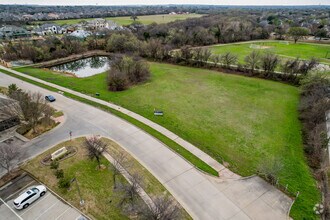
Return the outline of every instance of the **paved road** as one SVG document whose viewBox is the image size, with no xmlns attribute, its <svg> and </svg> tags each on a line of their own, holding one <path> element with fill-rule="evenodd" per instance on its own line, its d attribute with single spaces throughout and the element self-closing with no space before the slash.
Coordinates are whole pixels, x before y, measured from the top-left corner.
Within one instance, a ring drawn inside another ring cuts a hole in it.
<svg viewBox="0 0 330 220">
<path fill-rule="evenodd" d="M 91 134 L 98 134 L 112 139 L 118 143 L 128 151 L 158 179 L 174 196 L 189 213 L 195 219 L 287 219 L 286 213 L 292 201 L 280 192 L 267 184 L 256 181 L 247 182 L 241 181 L 237 181 L 232 184 L 228 182 L 221 183 L 219 179 L 211 179 L 198 171 L 194 167 L 157 140 L 153 137 L 138 128 L 115 116 L 93 107 L 76 101 L 38 87 L 1 73 L 0 74 L 0 86 L 6 86 L 13 83 L 26 90 L 35 91 L 56 96 L 57 102 L 50 104 L 58 109 L 62 109 L 66 118 L 65 122 L 53 130 L 29 142 L 23 146 L 26 158 L 32 157 L 48 149 L 54 145 L 65 140 L 69 139 L 69 131 L 73 131 L 73 136 L 81 136 Z M 241 195 L 246 198 L 245 202 L 241 201 Z M 262 195 L 267 195 L 266 199 L 262 198 Z M 226 194 L 225 188 L 229 189 Z M 250 204 L 258 204 L 253 206 Z"/>
</svg>

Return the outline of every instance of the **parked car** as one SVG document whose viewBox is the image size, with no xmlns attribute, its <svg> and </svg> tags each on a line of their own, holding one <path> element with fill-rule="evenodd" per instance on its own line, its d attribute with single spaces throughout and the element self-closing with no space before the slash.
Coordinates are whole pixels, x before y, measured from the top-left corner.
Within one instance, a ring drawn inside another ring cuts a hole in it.
<svg viewBox="0 0 330 220">
<path fill-rule="evenodd" d="M 51 95 L 47 95 L 46 97 L 45 95 L 45 98 L 47 101 L 52 102 L 56 101 L 55 97 Z"/>
<path fill-rule="evenodd" d="M 34 186 L 17 197 L 13 202 L 16 209 L 24 209 L 26 208 L 32 203 L 41 197 L 45 194 L 47 190 L 45 186 L 43 185 L 37 185 L 39 186 Z"/>
</svg>

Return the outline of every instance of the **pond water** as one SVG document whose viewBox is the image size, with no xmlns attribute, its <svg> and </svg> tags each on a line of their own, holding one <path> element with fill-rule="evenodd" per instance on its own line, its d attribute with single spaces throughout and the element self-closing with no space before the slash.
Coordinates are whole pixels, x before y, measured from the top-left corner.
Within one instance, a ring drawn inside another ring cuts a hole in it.
<svg viewBox="0 0 330 220">
<path fill-rule="evenodd" d="M 78 60 L 58 65 L 52 67 L 49 69 L 56 71 L 74 73 L 77 77 L 81 78 L 90 76 L 104 72 L 110 69 L 110 60 L 108 57 L 104 56 L 94 56 L 96 57 L 91 57 Z"/>
</svg>

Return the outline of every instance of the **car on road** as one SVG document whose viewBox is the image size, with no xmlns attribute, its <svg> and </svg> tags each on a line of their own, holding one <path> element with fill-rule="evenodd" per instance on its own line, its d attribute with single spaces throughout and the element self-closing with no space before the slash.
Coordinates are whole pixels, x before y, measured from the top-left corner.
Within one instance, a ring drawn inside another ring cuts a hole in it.
<svg viewBox="0 0 330 220">
<path fill-rule="evenodd" d="M 41 197 L 45 194 L 47 190 L 45 186 L 43 185 L 38 185 L 32 187 L 17 197 L 13 202 L 16 209 L 24 209 L 26 208 L 32 203 Z"/>
<path fill-rule="evenodd" d="M 56 100 L 54 96 L 50 95 L 47 95 L 46 97 L 45 95 L 45 99 L 50 102 L 54 102 Z"/>
</svg>

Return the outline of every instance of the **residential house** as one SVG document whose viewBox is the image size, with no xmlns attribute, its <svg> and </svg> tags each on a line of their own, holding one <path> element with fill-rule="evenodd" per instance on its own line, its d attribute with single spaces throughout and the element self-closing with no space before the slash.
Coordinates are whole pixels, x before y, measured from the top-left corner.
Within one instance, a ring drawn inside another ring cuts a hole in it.
<svg viewBox="0 0 330 220">
<path fill-rule="evenodd" d="M 88 31 L 82 30 L 76 30 L 74 31 L 68 35 L 70 36 L 83 39 L 84 38 L 85 38 L 91 35 L 92 34 Z"/>
<path fill-rule="evenodd" d="M 98 19 L 88 20 L 86 26 L 86 27 L 93 30 L 98 29 L 106 28 L 107 24 L 107 21 L 106 20 L 101 18 L 96 18 Z"/>
<path fill-rule="evenodd" d="M 32 34 L 25 29 L 21 27 L 19 27 L 12 25 L 6 25 L 8 26 L 1 27 L 0 30 L 0 39 L 9 38 L 13 38 L 28 37 Z"/>
<path fill-rule="evenodd" d="M 60 34 L 60 26 L 59 26 L 55 24 L 43 24 L 32 31 L 35 32 L 33 33 L 40 35 L 47 35 Z"/>
</svg>

